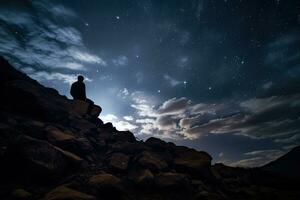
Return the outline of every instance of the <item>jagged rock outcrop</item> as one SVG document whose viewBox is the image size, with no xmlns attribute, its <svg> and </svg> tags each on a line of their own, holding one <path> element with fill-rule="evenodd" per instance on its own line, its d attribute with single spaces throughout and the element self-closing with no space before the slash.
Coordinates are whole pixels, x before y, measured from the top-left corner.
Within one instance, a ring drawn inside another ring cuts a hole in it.
<svg viewBox="0 0 300 200">
<path fill-rule="evenodd" d="M 245 169 L 228 167 L 220 164 L 212 165 L 212 158 L 208 153 L 166 142 L 157 138 L 150 138 L 145 141 L 137 141 L 133 133 L 126 131 L 119 131 L 110 123 L 105 124 L 97 117 L 102 109 L 96 105 L 91 114 L 87 114 L 87 106 L 85 102 L 76 102 L 58 94 L 56 90 L 41 85 L 15 69 L 4 59 L 0 57 L 0 84 L 2 95 L 0 101 L 0 199 L 43 199 L 47 200 L 78 199 L 86 200 L 99 199 L 255 199 L 269 199 L 273 198 L 282 199 L 286 196 L 290 199 L 298 199 L 299 193 L 294 183 L 281 179 L 276 179 L 274 175 L 262 172 L 258 169 L 249 170 Z M 280 185 L 284 182 L 284 187 Z"/>
</svg>

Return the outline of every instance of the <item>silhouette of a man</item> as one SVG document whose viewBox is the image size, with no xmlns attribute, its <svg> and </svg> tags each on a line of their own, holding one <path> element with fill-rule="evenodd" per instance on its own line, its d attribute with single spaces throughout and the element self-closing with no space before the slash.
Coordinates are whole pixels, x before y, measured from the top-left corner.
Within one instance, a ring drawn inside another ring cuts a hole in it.
<svg viewBox="0 0 300 200">
<path fill-rule="evenodd" d="M 84 81 L 84 77 L 81 75 L 80 74 L 77 78 L 78 80 L 71 85 L 71 88 L 70 93 L 72 96 L 74 100 L 79 100 L 84 101 L 88 103 L 89 103 L 88 112 L 90 115 L 93 106 L 94 104 L 94 102 L 86 97 L 86 89 Z"/>
<path fill-rule="evenodd" d="M 78 80 L 72 84 L 70 93 L 71 93 L 72 96 L 74 100 L 79 100 L 86 101 L 86 89 L 85 85 L 83 81 L 84 81 L 84 77 L 80 75 L 77 78 Z"/>
</svg>

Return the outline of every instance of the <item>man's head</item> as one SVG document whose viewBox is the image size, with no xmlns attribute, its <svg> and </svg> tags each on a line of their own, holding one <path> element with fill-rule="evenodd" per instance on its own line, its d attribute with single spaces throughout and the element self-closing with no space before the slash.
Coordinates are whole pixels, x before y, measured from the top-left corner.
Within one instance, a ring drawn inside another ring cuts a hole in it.
<svg viewBox="0 0 300 200">
<path fill-rule="evenodd" d="M 80 75 L 77 77 L 78 81 L 79 82 L 83 82 L 84 81 L 84 77 L 81 75 Z"/>
</svg>

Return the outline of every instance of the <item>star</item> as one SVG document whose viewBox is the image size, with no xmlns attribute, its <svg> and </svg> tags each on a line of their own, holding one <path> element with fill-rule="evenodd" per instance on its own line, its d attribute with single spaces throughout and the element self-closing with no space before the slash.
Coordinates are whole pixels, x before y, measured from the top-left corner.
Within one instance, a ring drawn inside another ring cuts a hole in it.
<svg viewBox="0 0 300 200">
<path fill-rule="evenodd" d="M 89 26 L 89 23 L 85 22 L 85 26 Z"/>
<path fill-rule="evenodd" d="M 161 93 L 161 90 L 156 91 L 159 93 Z"/>
<path fill-rule="evenodd" d="M 116 19 L 119 20 L 120 18 L 120 16 L 116 16 Z"/>
<path fill-rule="evenodd" d="M 210 90 L 212 90 L 212 87 L 210 86 L 207 88 Z"/>
<path fill-rule="evenodd" d="M 187 83 L 186 79 L 185 81 L 183 81 L 184 86 L 186 89 Z"/>
</svg>

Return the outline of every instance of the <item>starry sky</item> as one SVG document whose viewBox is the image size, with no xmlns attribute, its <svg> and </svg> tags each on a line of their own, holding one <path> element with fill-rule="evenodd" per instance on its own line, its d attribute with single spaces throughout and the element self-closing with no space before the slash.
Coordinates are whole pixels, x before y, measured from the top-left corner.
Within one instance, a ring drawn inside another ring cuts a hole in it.
<svg viewBox="0 0 300 200">
<path fill-rule="evenodd" d="M 62 94 L 70 98 L 69 92 L 70 84 L 76 80 L 77 75 L 84 74 L 87 88 L 87 95 L 104 109 L 100 118 L 106 122 L 112 122 L 120 130 L 130 130 L 141 140 L 154 136 L 180 145 L 184 145 L 209 152 L 213 157 L 213 161 L 235 166 L 259 166 L 282 155 L 300 143 L 300 1 L 296 0 L 88 0 L 64 0 L 58 1 L 34 0 L 1 0 L 0 5 L 0 54 L 6 57 L 14 66 L 46 86 L 55 88 Z"/>
</svg>

